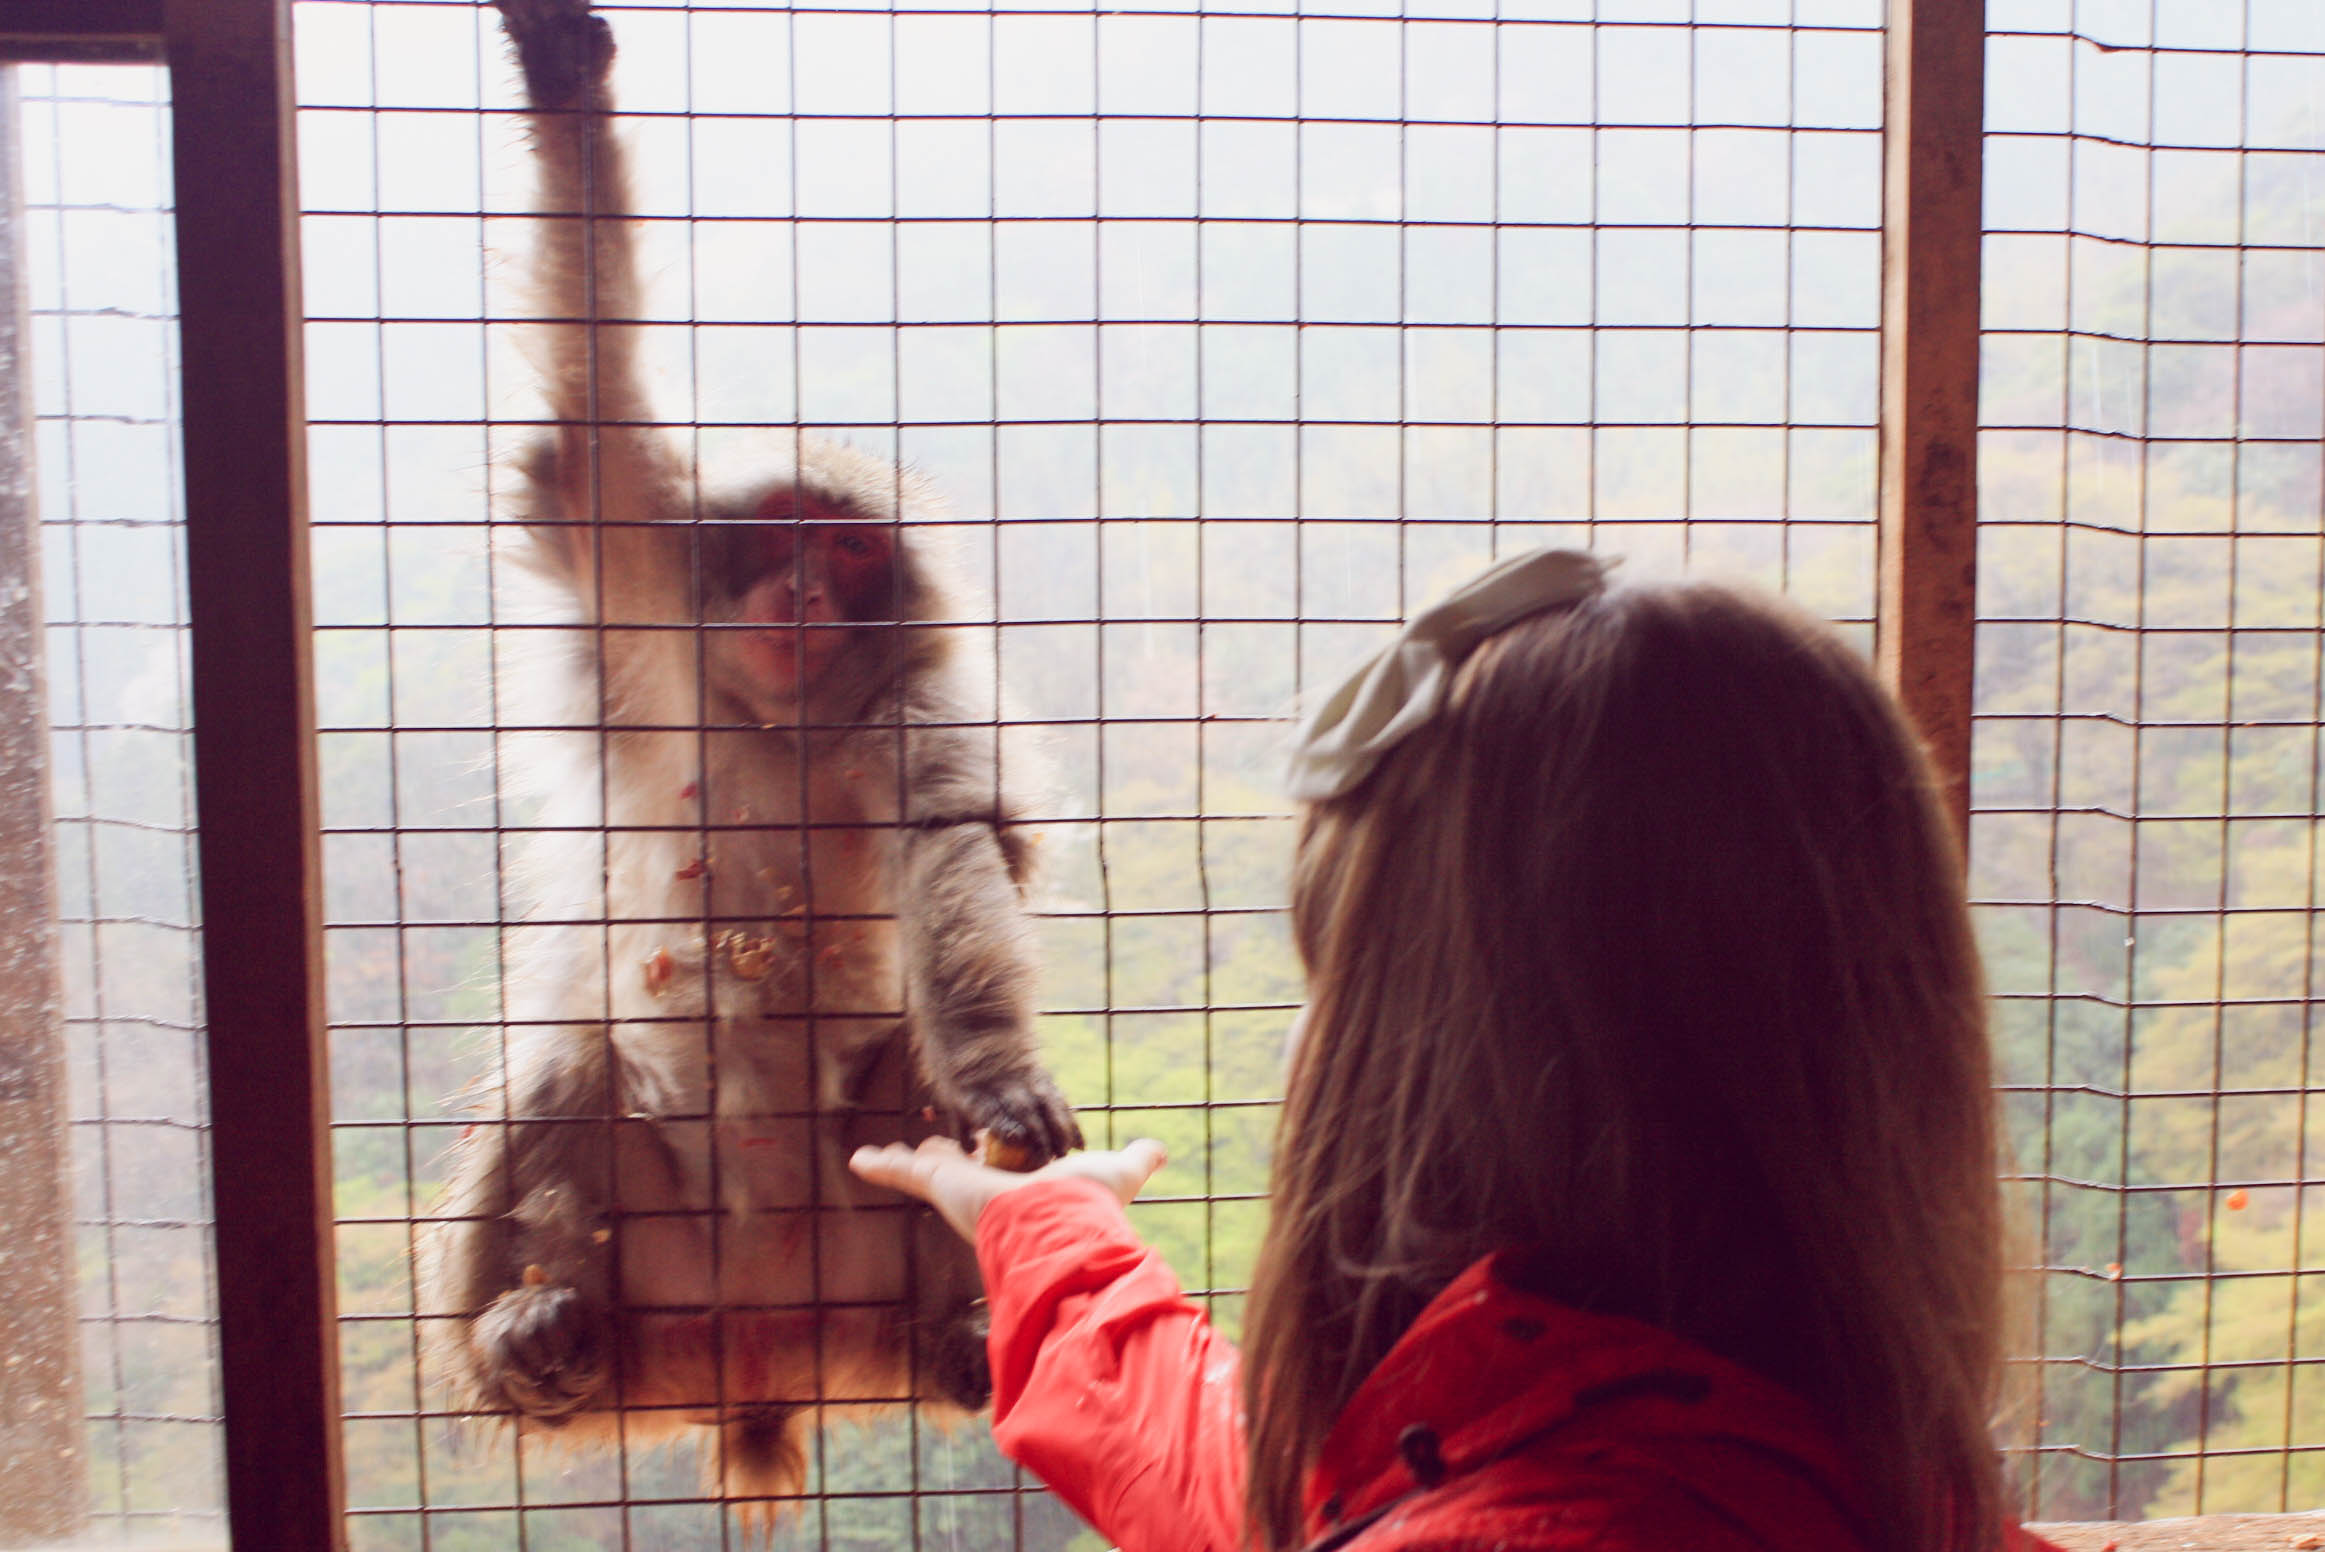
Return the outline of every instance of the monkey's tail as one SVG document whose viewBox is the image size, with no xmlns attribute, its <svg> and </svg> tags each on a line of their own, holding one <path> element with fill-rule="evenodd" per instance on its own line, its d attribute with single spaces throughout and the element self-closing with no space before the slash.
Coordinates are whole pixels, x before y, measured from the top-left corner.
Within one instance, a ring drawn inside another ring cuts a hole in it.
<svg viewBox="0 0 2325 1552">
<path fill-rule="evenodd" d="M 744 1529 L 762 1544 L 770 1539 L 778 1522 L 795 1515 L 806 1478 L 805 1422 L 800 1408 L 772 1403 L 740 1408 L 719 1421 L 716 1449 L 704 1455 L 705 1488 L 737 1504 L 737 1513 Z"/>
</svg>

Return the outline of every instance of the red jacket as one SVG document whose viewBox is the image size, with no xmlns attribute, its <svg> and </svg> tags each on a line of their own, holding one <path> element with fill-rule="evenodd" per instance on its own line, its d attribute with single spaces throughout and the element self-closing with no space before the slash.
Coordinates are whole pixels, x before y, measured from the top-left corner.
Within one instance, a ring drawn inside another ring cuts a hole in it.
<svg viewBox="0 0 2325 1552">
<path fill-rule="evenodd" d="M 1582 1313 L 1509 1286 L 1491 1257 L 1471 1267 L 1430 1304 L 1354 1396 L 1327 1441 L 1307 1490 L 1308 1536 L 1354 1552 L 1580 1552 L 1768 1552 L 1863 1552 L 1870 1545 L 1838 1445 L 1803 1400 L 1686 1340 L 1631 1320 Z M 981 1215 L 976 1245 L 990 1300 L 995 1436 L 1004 1453 L 1033 1471 L 1123 1552 L 1244 1552 L 1239 1353 L 1215 1332 L 1158 1256 L 1138 1240 L 1110 1193 L 1092 1182 L 1061 1179 L 1002 1194 Z"/>
</svg>

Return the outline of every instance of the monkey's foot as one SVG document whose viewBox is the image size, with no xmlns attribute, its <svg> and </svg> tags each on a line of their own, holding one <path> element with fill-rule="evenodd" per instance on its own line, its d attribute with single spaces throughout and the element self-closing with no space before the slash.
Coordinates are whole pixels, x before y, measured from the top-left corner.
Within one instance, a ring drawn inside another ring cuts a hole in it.
<svg viewBox="0 0 2325 1552">
<path fill-rule="evenodd" d="M 512 1410 L 547 1421 L 560 1421 L 590 1403 L 609 1382 L 614 1342 L 608 1314 L 571 1287 L 530 1283 L 505 1292 L 476 1318 L 470 1334 L 480 1382 L 487 1397 L 504 1401 Z"/>
<path fill-rule="evenodd" d="M 992 1386 L 987 1343 L 988 1321 L 983 1305 L 973 1305 L 948 1314 L 923 1333 L 920 1357 L 925 1391 L 952 1402 L 971 1413 L 981 1411 L 990 1403 Z"/>
<path fill-rule="evenodd" d="M 495 0 L 516 51 L 532 106 L 539 108 L 569 108 L 583 105 L 593 88 L 603 86 L 616 51 L 611 31 L 604 19 L 592 13 L 587 0 Z"/>
<path fill-rule="evenodd" d="M 969 1132 L 983 1131 L 1028 1170 L 1082 1146 L 1084 1138 L 1070 1106 L 1046 1073 L 1036 1069 L 961 1085 L 954 1107 Z"/>
</svg>

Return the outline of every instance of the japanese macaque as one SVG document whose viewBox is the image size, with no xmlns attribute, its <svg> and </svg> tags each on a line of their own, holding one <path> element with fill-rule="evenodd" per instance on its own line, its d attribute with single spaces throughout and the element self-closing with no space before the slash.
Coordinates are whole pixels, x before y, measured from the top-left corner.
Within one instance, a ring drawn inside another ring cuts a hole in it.
<svg viewBox="0 0 2325 1552">
<path fill-rule="evenodd" d="M 518 869 L 530 914 L 515 930 L 505 1064 L 457 1151 L 448 1188 L 417 1246 L 427 1366 L 459 1411 L 516 1414 L 520 1426 L 638 1441 L 709 1425 L 706 1474 L 715 1491 L 762 1502 L 802 1490 L 807 1429 L 824 1410 L 918 1401 L 974 1411 L 989 1394 L 975 1260 L 935 1218 L 849 1175 L 851 1149 L 948 1127 L 1038 1163 L 1081 1144 L 1076 1121 L 1034 1050 L 1024 842 L 1000 779 L 992 725 L 975 726 L 941 620 L 948 612 L 911 529 L 937 510 L 922 482 L 871 456 L 786 432 L 769 438 L 774 477 L 733 494 L 703 491 L 682 449 L 652 426 L 630 321 L 640 314 L 628 182 L 608 115 L 612 33 L 582 0 L 498 0 L 524 78 L 540 183 L 538 254 L 550 430 L 524 460 L 523 566 L 547 600 L 537 662 L 512 682 L 512 719 L 545 731 L 511 735 L 504 776 L 542 806 Z"/>
</svg>

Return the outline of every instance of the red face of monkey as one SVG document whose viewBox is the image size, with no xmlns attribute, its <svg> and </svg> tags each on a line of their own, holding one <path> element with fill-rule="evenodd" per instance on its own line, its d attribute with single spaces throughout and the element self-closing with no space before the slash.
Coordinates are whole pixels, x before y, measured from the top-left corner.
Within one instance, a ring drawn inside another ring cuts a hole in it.
<svg viewBox="0 0 2325 1552">
<path fill-rule="evenodd" d="M 788 699 L 812 688 L 857 638 L 847 626 L 894 619 L 894 536 L 888 525 L 875 521 L 809 521 L 792 518 L 783 497 L 764 506 L 756 521 L 724 529 L 725 573 L 733 590 L 733 623 L 751 628 L 731 632 L 733 657 L 755 692 Z"/>
</svg>

